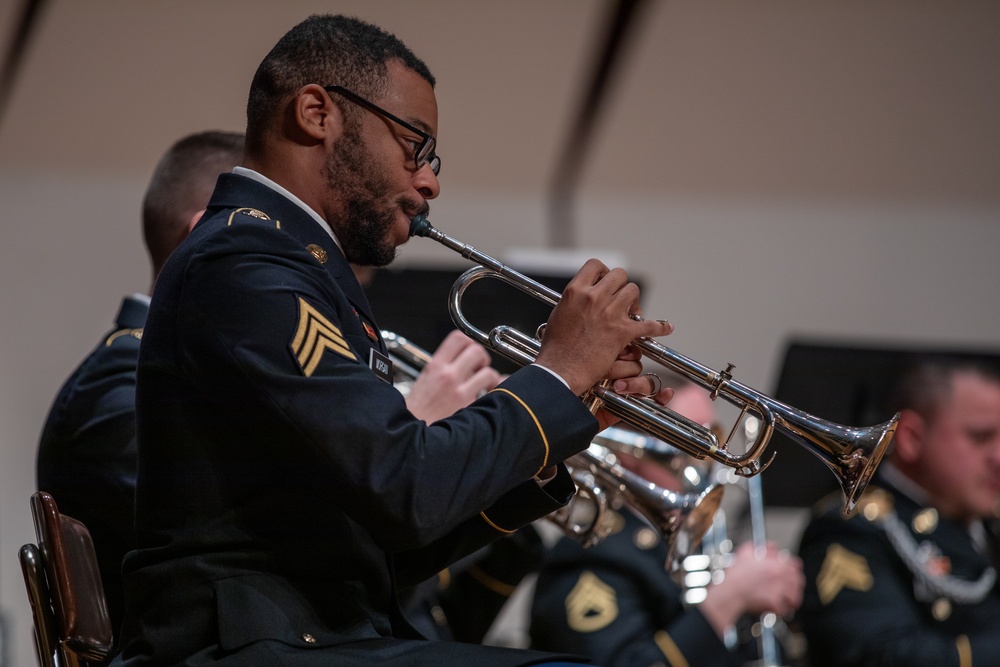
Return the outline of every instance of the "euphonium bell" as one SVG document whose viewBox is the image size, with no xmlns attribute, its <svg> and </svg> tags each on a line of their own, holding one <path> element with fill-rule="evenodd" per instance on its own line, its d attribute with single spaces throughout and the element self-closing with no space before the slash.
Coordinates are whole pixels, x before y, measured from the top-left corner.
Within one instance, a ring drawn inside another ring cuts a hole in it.
<svg viewBox="0 0 1000 667">
<path fill-rule="evenodd" d="M 757 474 L 769 465 L 760 461 L 775 428 L 819 458 L 837 477 L 845 496 L 845 515 L 852 509 L 860 498 L 887 449 L 895 430 L 899 415 L 880 425 L 862 428 L 840 425 L 798 410 L 733 380 L 731 364 L 723 371 L 715 371 L 649 338 L 632 341 L 643 355 L 708 390 L 713 398 L 721 397 L 741 409 L 740 419 L 749 414 L 761 421 L 757 437 L 741 455 L 730 450 L 730 442 L 739 425 L 738 420 L 726 440 L 721 442 L 711 430 L 684 417 L 650 399 L 618 394 L 598 383 L 584 398 L 597 404 L 632 426 L 680 449 L 697 458 L 712 458 L 745 477 Z M 411 221 L 410 235 L 430 238 L 482 265 L 467 270 L 452 287 L 449 304 L 452 318 L 459 329 L 488 348 L 516 363 L 526 365 L 534 361 L 541 347 L 539 339 L 507 326 L 497 326 L 487 333 L 472 324 L 461 311 L 463 292 L 476 280 L 487 278 L 499 279 L 554 307 L 562 297 L 559 293 L 506 266 L 494 258 L 435 229 L 422 214 Z"/>
</svg>

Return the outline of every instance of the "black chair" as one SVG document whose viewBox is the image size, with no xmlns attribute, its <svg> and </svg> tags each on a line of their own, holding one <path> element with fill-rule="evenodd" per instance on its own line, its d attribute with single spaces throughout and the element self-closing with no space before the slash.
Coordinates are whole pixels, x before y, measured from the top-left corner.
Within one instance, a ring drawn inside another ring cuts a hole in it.
<svg viewBox="0 0 1000 667">
<path fill-rule="evenodd" d="M 51 494 L 40 491 L 31 495 L 31 507 L 38 544 L 27 544 L 21 547 L 19 556 L 32 612 L 39 667 L 80 667 L 106 663 L 112 648 L 112 629 L 91 536 L 86 526 L 77 520 L 61 514 Z"/>
</svg>

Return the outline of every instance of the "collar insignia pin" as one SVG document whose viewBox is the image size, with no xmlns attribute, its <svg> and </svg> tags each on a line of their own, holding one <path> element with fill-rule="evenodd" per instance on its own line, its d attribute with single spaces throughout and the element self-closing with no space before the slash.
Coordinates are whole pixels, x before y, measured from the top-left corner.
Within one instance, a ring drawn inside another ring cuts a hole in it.
<svg viewBox="0 0 1000 667">
<path fill-rule="evenodd" d="M 326 264 L 328 260 L 328 255 L 327 251 L 317 244 L 307 244 L 307 249 L 315 258 L 320 264 Z"/>
</svg>

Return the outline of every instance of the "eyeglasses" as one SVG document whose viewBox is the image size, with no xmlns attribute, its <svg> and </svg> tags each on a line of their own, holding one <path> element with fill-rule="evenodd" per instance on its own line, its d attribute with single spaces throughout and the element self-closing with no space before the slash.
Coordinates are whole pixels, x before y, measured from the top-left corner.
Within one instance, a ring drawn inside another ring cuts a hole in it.
<svg viewBox="0 0 1000 667">
<path fill-rule="evenodd" d="M 338 85 L 332 85 L 323 87 L 329 93 L 337 93 L 375 113 L 390 120 L 421 138 L 420 143 L 415 147 L 413 157 L 416 170 L 421 168 L 428 163 L 436 176 L 440 173 L 441 159 L 435 152 L 436 138 L 383 109 L 348 89 Z"/>
</svg>

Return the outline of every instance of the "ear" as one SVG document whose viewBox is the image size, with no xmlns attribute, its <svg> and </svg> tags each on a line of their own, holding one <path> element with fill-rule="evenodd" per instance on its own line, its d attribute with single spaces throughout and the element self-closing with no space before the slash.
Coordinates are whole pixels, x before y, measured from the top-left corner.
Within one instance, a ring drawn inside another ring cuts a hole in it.
<svg viewBox="0 0 1000 667">
<path fill-rule="evenodd" d="M 319 84 L 307 84 L 298 91 L 294 99 L 292 110 L 295 124 L 299 130 L 309 137 L 319 142 L 323 142 L 331 136 L 336 137 L 341 133 L 343 126 L 343 119 L 339 109 L 332 101 L 328 93 Z"/>
<path fill-rule="evenodd" d="M 926 428 L 926 423 L 923 417 L 913 410 L 902 410 L 893 441 L 894 454 L 901 464 L 911 464 L 919 458 L 922 450 L 922 445 Z"/>
</svg>

